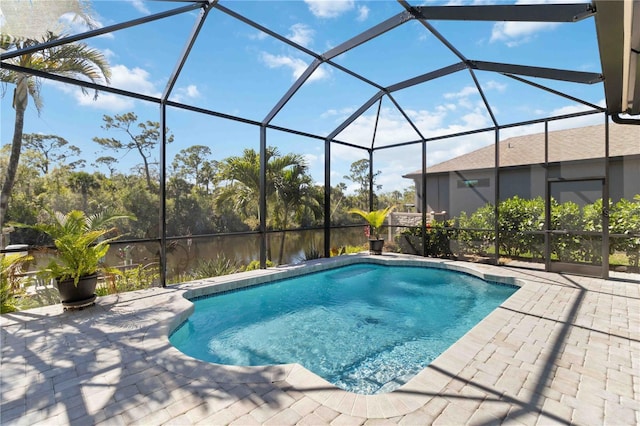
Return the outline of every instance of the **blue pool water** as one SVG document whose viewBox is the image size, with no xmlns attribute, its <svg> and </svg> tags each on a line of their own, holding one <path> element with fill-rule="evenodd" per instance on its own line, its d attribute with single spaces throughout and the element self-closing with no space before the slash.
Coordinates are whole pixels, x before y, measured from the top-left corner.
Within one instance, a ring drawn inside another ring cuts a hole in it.
<svg viewBox="0 0 640 426">
<path fill-rule="evenodd" d="M 184 353 L 198 359 L 222 364 L 251 366 L 298 363 L 341 388 L 361 394 L 388 392 L 400 386 L 424 368 L 452 344 L 517 290 L 517 288 L 488 282 L 469 275 L 440 269 L 368 264 L 358 264 L 311 274 L 196 300 L 194 314 L 170 336 L 171 343 Z"/>
</svg>

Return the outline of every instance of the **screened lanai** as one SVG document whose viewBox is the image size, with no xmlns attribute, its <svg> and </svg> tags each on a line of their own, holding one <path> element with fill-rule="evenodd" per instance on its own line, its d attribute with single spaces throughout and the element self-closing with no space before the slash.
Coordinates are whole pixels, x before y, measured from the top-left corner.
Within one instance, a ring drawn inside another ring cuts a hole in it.
<svg viewBox="0 0 640 426">
<path fill-rule="evenodd" d="M 450 5 L 444 2 L 244 2 L 225 1 L 53 2 L 15 0 L 2 2 L 2 76 L 5 83 L 2 101 L 2 178 L 8 175 L 16 118 L 12 108 L 22 96 L 28 98 L 17 174 L 2 218 L 3 246 L 43 244 L 36 234 L 12 227 L 11 222 L 36 223 L 44 211 L 119 209 L 136 216 L 136 221 L 122 225 L 123 237 L 112 245 L 108 260 L 124 269 L 153 268 L 161 285 L 191 278 L 195 268 L 212 272 L 222 263 L 255 264 L 260 268 L 322 256 L 326 258 L 367 242 L 362 221 L 347 212 L 352 207 L 371 210 L 395 204 L 394 223 L 387 232 L 388 250 L 496 263 L 505 262 L 607 277 L 611 267 L 632 270 L 638 266 L 638 222 L 623 220 L 639 201 L 640 114 L 640 5 L 637 1 L 558 4 L 514 4 Z M 102 55 L 110 72 L 90 78 L 55 67 L 66 60 L 62 47 L 82 43 Z M 439 196 L 448 198 L 439 210 L 430 210 L 431 167 L 483 149 L 488 155 L 480 167 L 452 168 L 438 174 Z M 517 138 L 531 134 L 526 161 L 508 162 Z M 564 130 L 592 127 L 583 140 L 564 138 Z M 9 75 L 28 78 L 27 93 L 13 92 L 16 82 Z M 513 218 L 509 205 L 531 202 Z M 479 201 L 464 211 L 451 212 L 471 198 Z M 612 187 L 625 189 L 607 207 Z"/>
</svg>

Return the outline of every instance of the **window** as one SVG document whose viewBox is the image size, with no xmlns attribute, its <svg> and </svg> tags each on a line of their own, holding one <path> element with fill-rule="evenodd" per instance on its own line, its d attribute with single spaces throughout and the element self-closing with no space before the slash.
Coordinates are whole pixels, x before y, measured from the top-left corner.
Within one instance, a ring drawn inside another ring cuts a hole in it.
<svg viewBox="0 0 640 426">
<path fill-rule="evenodd" d="M 482 178 L 480 179 L 476 179 L 458 180 L 457 183 L 457 187 L 460 188 L 484 187 L 489 187 L 489 178 Z"/>
</svg>

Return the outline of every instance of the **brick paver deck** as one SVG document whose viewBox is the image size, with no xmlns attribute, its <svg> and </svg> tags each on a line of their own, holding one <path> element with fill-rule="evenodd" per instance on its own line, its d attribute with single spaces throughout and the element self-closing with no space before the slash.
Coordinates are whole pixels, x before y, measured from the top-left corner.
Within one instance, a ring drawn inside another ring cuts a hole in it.
<svg viewBox="0 0 640 426">
<path fill-rule="evenodd" d="M 302 425 L 403 425 L 518 424 L 640 425 L 640 275 L 625 274 L 626 280 L 607 280 L 527 270 L 454 262 L 494 276 L 514 276 L 522 280 L 520 290 L 403 387 L 389 394 L 364 396 L 341 391 L 297 364 L 256 368 L 221 366 L 198 361 L 181 354 L 168 343 L 167 333 L 188 316 L 190 304 L 182 296 L 186 288 L 200 289 L 221 278 L 190 286 L 142 291 L 99 298 L 97 306 L 81 311 L 63 312 L 60 305 L 2 315 L 0 384 L 1 388 L 0 425 L 126 424 L 155 425 L 163 424 Z M 254 275 L 274 272 L 257 271 Z"/>
</svg>

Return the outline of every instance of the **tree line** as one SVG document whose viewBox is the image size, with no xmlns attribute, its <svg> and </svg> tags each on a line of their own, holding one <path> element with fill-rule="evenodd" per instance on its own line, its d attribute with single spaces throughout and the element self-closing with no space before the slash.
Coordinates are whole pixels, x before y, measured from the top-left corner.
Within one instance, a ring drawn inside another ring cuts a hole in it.
<svg viewBox="0 0 640 426">
<path fill-rule="evenodd" d="M 37 223 L 42 209 L 65 211 L 79 209 L 91 214 L 105 209 L 135 215 L 138 220 L 121 226 L 129 238 L 157 238 L 159 230 L 159 167 L 152 159 L 161 141 L 159 122 L 139 120 L 134 112 L 119 115 L 104 115 L 102 129 L 116 132 L 112 137 L 96 137 L 92 140 L 105 151 L 105 155 L 97 157 L 91 165 L 95 167 L 106 166 L 108 173 L 83 171 L 87 165 L 80 149 L 59 135 L 23 134 L 22 154 L 7 214 L 7 220 L 22 223 Z M 257 230 L 260 223 L 259 195 L 260 191 L 260 154 L 249 147 L 240 155 L 214 161 L 212 149 L 205 145 L 193 145 L 180 150 L 168 165 L 166 185 L 167 234 L 173 236 L 225 233 Z M 280 230 L 321 226 L 324 222 L 324 187 L 314 183 L 303 155 L 295 153 L 282 153 L 275 147 L 266 147 L 266 168 L 267 228 Z M 331 189 L 332 204 L 331 219 L 333 225 L 353 223 L 353 218 L 345 212 L 353 207 L 368 208 L 368 160 L 364 159 L 352 163 L 349 174 L 343 177 L 357 186 L 355 193 L 347 194 L 347 185 L 342 181 Z M 402 192 L 397 191 L 377 196 L 375 201 L 387 205 L 413 201 L 413 190 Z M 129 174 L 119 170 L 117 157 L 124 151 L 137 153 L 140 163 Z M 32 243 L 43 243 L 29 229 L 16 229 L 11 240 Z M 1 174 L 5 175 L 8 144 L 2 147 Z M 169 131 L 168 142 L 173 144 L 174 138 Z"/>
<path fill-rule="evenodd" d="M 111 116 L 103 116 L 102 128 L 113 136 L 92 138 L 107 152 L 92 162 L 93 167 L 107 167 L 108 174 L 83 171 L 87 165 L 79 148 L 71 144 L 63 136 L 24 133 L 26 108 L 31 98 L 39 114 L 43 107 L 40 77 L 0 67 L 0 82 L 14 86 L 13 97 L 15 124 L 11 143 L 3 146 L 0 161 L 0 230 L 9 222 L 36 223 L 43 208 L 64 211 L 80 209 L 90 214 L 102 209 L 112 209 L 138 217 L 134 225 L 123 225 L 123 231 L 133 238 L 154 238 L 159 236 L 159 172 L 152 159 L 162 136 L 159 122 L 141 120 L 132 112 Z M 251 149 L 245 149 L 242 155 L 217 161 L 211 159 L 211 147 L 204 145 L 195 145 L 180 150 L 169 166 L 166 184 L 167 228 L 168 235 L 188 235 L 255 230 L 260 222 L 258 203 L 259 187 L 259 154 Z M 324 187 L 313 184 L 306 162 L 300 154 L 282 154 L 273 146 L 267 149 L 267 228 L 278 229 L 313 226 L 323 223 Z M 108 85 L 111 77 L 110 65 L 103 53 L 81 42 L 56 45 L 66 35 L 46 32 L 39 40 L 0 34 L 0 48 L 4 51 L 20 50 L 41 44 L 47 47 L 10 58 L 7 62 L 36 70 Z M 368 208 L 368 159 L 353 162 L 347 179 L 358 185 L 355 195 L 347 195 L 345 183 L 338 183 L 331 191 L 331 224 L 349 223 L 350 219 L 345 212 L 352 207 Z M 139 167 L 133 173 L 123 173 L 117 167 L 119 154 L 134 152 L 140 157 Z M 400 201 L 413 202 L 413 189 L 402 193 L 396 191 L 376 197 L 376 202 L 388 205 Z M 17 230 L 13 240 L 37 243 L 37 235 L 22 235 L 29 230 Z M 167 131 L 166 143 L 174 142 L 174 136 Z M 0 234 L 0 247 L 4 243 Z"/>
</svg>

